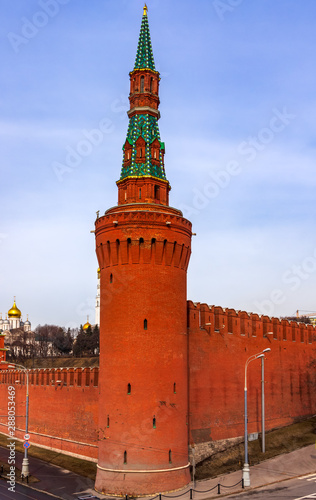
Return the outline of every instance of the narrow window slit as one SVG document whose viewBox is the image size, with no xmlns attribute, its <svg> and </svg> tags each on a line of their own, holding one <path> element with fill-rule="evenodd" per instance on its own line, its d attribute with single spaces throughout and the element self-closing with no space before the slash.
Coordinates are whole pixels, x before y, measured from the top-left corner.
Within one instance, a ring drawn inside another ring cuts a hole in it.
<svg viewBox="0 0 316 500">
<path fill-rule="evenodd" d="M 131 386 L 130 382 L 127 386 L 127 394 L 130 395 L 131 393 Z"/>
<path fill-rule="evenodd" d="M 147 330 L 148 326 L 148 323 L 147 319 L 144 319 L 144 330 Z"/>
<path fill-rule="evenodd" d="M 156 418 L 154 415 L 153 420 L 153 428 L 156 429 Z"/>
</svg>

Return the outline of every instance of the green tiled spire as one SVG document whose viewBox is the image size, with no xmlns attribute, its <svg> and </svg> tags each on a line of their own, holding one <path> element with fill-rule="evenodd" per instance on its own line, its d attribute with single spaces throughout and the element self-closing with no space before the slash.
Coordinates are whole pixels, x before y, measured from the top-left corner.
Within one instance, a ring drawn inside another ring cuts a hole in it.
<svg viewBox="0 0 316 500">
<path fill-rule="evenodd" d="M 166 180 L 166 176 L 163 161 L 162 152 L 165 148 L 164 143 L 160 141 L 160 136 L 157 118 L 147 114 L 137 114 L 130 119 L 127 135 L 127 139 L 132 147 L 132 151 L 130 164 L 125 168 L 123 163 L 120 180 L 121 180 L 127 177 L 150 176 L 164 180 Z M 146 144 L 145 149 L 144 163 L 136 163 L 136 141 L 141 135 Z M 155 140 L 157 138 L 160 144 L 159 165 L 154 165 L 151 159 L 151 145 Z"/>
<path fill-rule="evenodd" d="M 155 67 L 151 42 L 148 20 L 147 13 L 147 8 L 146 4 L 145 4 L 141 27 L 137 52 L 135 64 L 134 69 L 148 69 L 155 70 Z"/>
<path fill-rule="evenodd" d="M 147 7 L 145 4 L 140 34 L 135 66 L 132 73 L 133 77 L 131 94 L 130 99 L 131 105 L 131 109 L 126 141 L 123 147 L 123 161 L 120 180 L 130 177 L 152 177 L 167 181 L 164 166 L 164 155 L 165 147 L 163 142 L 161 142 L 158 124 L 159 115 L 158 108 L 159 103 L 158 90 L 158 82 L 159 74 L 155 70 L 147 14 Z M 140 78 L 153 78 L 153 71 L 156 82 L 156 93 L 152 93 L 147 87 L 145 91 L 141 89 Z M 144 141 L 141 146 L 136 144 L 140 136 Z M 128 160 L 127 153 L 126 148 L 128 148 Z M 146 74 L 150 71 L 150 75 Z"/>
</svg>

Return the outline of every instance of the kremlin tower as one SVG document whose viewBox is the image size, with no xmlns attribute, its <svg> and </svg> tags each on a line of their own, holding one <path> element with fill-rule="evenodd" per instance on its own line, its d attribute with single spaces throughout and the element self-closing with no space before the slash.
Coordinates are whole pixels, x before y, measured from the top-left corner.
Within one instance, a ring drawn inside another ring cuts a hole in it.
<svg viewBox="0 0 316 500">
<path fill-rule="evenodd" d="M 128 132 L 123 148 L 123 162 L 118 187 L 118 206 L 109 209 L 95 222 L 96 250 L 100 271 L 100 386 L 99 409 L 99 455 L 95 489 L 105 494 L 147 495 L 180 489 L 190 482 L 188 451 L 188 359 L 186 276 L 191 250 L 191 223 L 183 217 L 181 211 L 169 206 L 170 185 L 166 177 L 164 162 L 165 146 L 160 137 L 158 123 L 159 117 L 159 74 L 155 69 L 148 22 L 147 9 L 145 5 L 142 21 L 135 65 L 130 75 L 130 103 Z"/>
</svg>

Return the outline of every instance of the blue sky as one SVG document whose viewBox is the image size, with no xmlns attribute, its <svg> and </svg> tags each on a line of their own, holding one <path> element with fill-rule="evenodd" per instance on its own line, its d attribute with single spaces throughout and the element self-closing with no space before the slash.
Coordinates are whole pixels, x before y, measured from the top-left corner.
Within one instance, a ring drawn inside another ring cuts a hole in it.
<svg viewBox="0 0 316 500">
<path fill-rule="evenodd" d="M 316 35 L 315 30 L 316 3 L 312 0 L 198 0 L 148 0 L 148 14 L 156 67 L 161 73 L 160 134 L 166 145 L 166 172 L 172 187 L 170 204 L 181 209 L 193 223 L 193 251 L 188 273 L 188 299 L 276 316 L 293 314 L 297 309 L 316 311 L 315 294 L 316 275 L 315 200 Z M 102 213 L 117 202 L 116 181 L 120 174 L 122 151 L 128 124 L 129 71 L 133 69 L 144 2 L 136 0 L 1 0 L 0 56 L 2 63 L 2 77 L 0 83 L 1 181 L 0 236 L 0 312 L 4 313 L 11 307 L 14 294 L 24 317 L 28 312 L 33 326 L 46 323 L 74 326 L 84 322 L 88 313 L 93 322 L 97 267 L 92 230 L 97 209 Z M 92 130 L 99 129 L 97 142 L 84 149 Z"/>
</svg>

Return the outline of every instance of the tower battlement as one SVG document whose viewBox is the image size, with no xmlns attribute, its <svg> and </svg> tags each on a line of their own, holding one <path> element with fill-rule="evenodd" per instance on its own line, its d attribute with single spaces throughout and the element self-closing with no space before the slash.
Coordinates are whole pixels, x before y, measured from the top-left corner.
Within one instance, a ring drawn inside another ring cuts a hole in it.
<svg viewBox="0 0 316 500">
<path fill-rule="evenodd" d="M 126 210 L 122 213 L 115 211 L 97 220 L 95 233 L 97 238 L 96 252 L 101 270 L 112 266 L 132 264 L 152 264 L 172 266 L 187 270 L 191 251 L 190 247 L 191 229 L 191 223 L 182 217 L 181 212 L 171 209 L 167 213 L 156 211 L 145 211 L 140 209 L 149 207 L 145 205 L 131 211 Z"/>
</svg>

